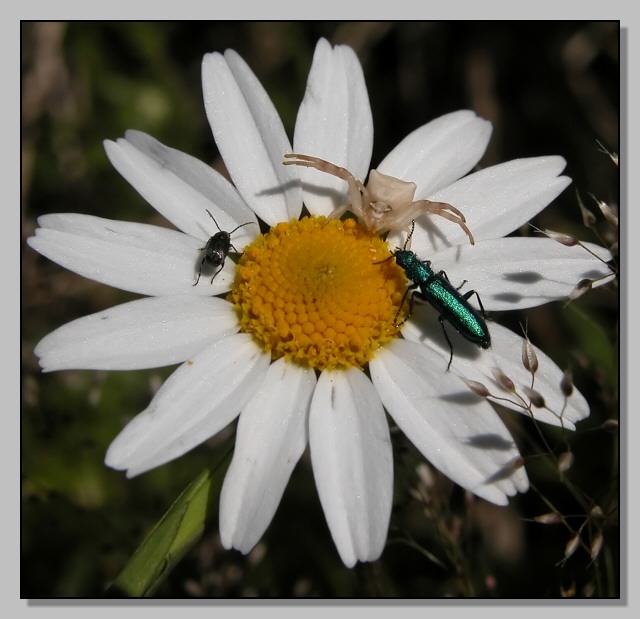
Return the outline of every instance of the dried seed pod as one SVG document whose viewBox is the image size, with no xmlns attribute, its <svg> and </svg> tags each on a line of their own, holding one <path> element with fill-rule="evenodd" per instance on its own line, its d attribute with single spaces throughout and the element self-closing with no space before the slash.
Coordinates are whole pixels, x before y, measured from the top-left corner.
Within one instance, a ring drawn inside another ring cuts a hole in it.
<svg viewBox="0 0 640 619">
<path fill-rule="evenodd" d="M 523 387 L 523 390 L 533 405 L 537 408 L 545 408 L 545 401 L 543 397 L 540 393 L 535 390 L 528 387 Z"/>
<path fill-rule="evenodd" d="M 563 521 L 563 519 L 561 515 L 555 512 L 551 512 L 549 513 L 540 515 L 535 517 L 534 520 L 543 524 L 554 524 L 559 523 Z"/>
<path fill-rule="evenodd" d="M 535 374 L 538 368 L 538 360 L 536 355 L 535 350 L 531 344 L 528 339 L 523 339 L 522 350 L 522 361 L 523 365 L 531 374 Z"/>
<path fill-rule="evenodd" d="M 608 204 L 603 201 L 599 200 L 594 196 L 590 193 L 591 196 L 597 204 L 606 220 L 612 225 L 617 228 L 619 224 L 618 216 L 614 209 L 611 208 Z"/>
<path fill-rule="evenodd" d="M 598 556 L 602 548 L 604 540 L 603 536 L 602 531 L 598 531 L 592 540 L 590 547 L 590 556 L 592 560 L 595 560 Z"/>
<path fill-rule="evenodd" d="M 513 393 L 515 392 L 515 386 L 512 380 L 498 368 L 492 368 L 491 371 L 494 377 L 498 383 L 500 387 L 506 391 Z"/>
<path fill-rule="evenodd" d="M 565 552 L 564 556 L 567 558 L 574 554 L 578 547 L 580 542 L 580 537 L 578 533 L 575 533 L 568 541 L 565 547 Z"/>
<path fill-rule="evenodd" d="M 490 393 L 486 386 L 479 382 L 469 379 L 463 378 L 463 380 L 472 392 L 481 397 L 489 397 Z"/>
<path fill-rule="evenodd" d="M 577 200 L 582 214 L 583 224 L 588 228 L 594 228 L 597 220 L 594 214 L 589 210 L 585 206 L 577 190 L 576 192 Z"/>
<path fill-rule="evenodd" d="M 566 246 L 571 247 L 579 244 L 578 240 L 568 234 L 557 232 L 551 230 L 545 229 L 544 232 L 548 237 Z"/>
<path fill-rule="evenodd" d="M 593 281 L 590 279 L 583 279 L 577 284 L 568 296 L 569 299 L 573 300 L 578 298 L 589 292 L 592 288 Z"/>
<path fill-rule="evenodd" d="M 557 465 L 560 473 L 564 473 L 571 468 L 574 461 L 574 456 L 572 452 L 568 451 L 563 453 L 558 457 Z"/>
<path fill-rule="evenodd" d="M 573 390 L 573 386 L 572 375 L 571 371 L 567 369 L 564 373 L 560 385 L 561 390 L 564 396 L 568 397 L 572 394 Z"/>
</svg>

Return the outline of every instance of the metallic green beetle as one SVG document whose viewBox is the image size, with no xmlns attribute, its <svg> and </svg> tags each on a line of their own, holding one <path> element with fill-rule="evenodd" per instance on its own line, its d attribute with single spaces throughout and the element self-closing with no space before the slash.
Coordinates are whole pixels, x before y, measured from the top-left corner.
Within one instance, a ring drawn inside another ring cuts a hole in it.
<svg viewBox="0 0 640 619">
<path fill-rule="evenodd" d="M 485 349 L 490 348 L 491 340 L 485 320 L 485 312 L 478 293 L 472 290 L 462 294 L 451 284 L 446 274 L 443 270 L 436 272 L 432 269 L 430 261 L 421 261 L 414 252 L 406 249 L 414 230 L 416 221 L 412 221 L 411 228 L 403 249 L 398 249 L 393 255 L 397 263 L 404 271 L 407 277 L 412 283 L 407 289 L 400 304 L 401 308 L 407 295 L 412 291 L 409 312 L 402 322 L 396 326 L 403 324 L 411 315 L 416 297 L 429 303 L 440 313 L 438 318 L 451 351 L 447 371 L 449 370 L 453 357 L 453 347 L 445 329 L 444 321 L 448 322 L 466 339 Z M 475 293 L 480 306 L 480 312 L 469 304 L 468 300 Z"/>
</svg>

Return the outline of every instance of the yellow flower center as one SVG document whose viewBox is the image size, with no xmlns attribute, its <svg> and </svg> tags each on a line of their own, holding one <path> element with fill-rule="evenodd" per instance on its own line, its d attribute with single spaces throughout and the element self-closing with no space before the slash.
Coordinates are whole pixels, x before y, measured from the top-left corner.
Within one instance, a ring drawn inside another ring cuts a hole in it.
<svg viewBox="0 0 640 619">
<path fill-rule="evenodd" d="M 321 217 L 310 217 L 279 224 L 247 246 L 239 261 L 235 281 L 228 300 L 234 304 L 239 314 L 241 330 L 254 335 L 266 351 L 270 351 L 274 359 L 284 356 L 289 360 L 320 370 L 351 366 L 362 367 L 372 358 L 378 348 L 398 334 L 394 321 L 407 284 L 403 271 L 392 259 L 376 264 L 390 256 L 387 244 L 351 219 L 343 221 Z"/>
</svg>

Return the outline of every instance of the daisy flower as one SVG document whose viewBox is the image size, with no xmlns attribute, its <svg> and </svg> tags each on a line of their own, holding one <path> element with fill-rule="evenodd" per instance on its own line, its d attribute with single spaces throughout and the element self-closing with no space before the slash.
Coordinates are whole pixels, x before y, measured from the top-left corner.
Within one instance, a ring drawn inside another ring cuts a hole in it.
<svg viewBox="0 0 640 619">
<path fill-rule="evenodd" d="M 494 401 L 543 422 L 570 429 L 590 412 L 581 393 L 561 394 L 562 372 L 547 356 L 518 335 L 490 321 L 491 347 L 484 351 L 448 330 L 455 354 L 447 372 L 450 351 L 434 308 L 416 305 L 412 317 L 398 329 L 396 318 L 409 282 L 391 255 L 406 240 L 405 215 L 420 202 L 428 208 L 417 219 L 411 250 L 446 273 L 455 286 L 467 279 L 480 292 L 486 311 L 528 308 L 568 296 L 580 279 L 607 282 L 609 251 L 597 246 L 567 247 L 548 238 L 504 238 L 541 210 L 569 184 L 561 156 L 516 160 L 467 175 L 479 161 L 489 141 L 492 126 L 469 110 L 448 114 L 413 131 L 378 165 L 377 173 L 413 186 L 406 205 L 382 204 L 382 213 L 391 211 L 389 243 L 359 219 L 330 217 L 357 199 L 345 179 L 323 170 L 283 164 L 285 154 L 302 153 L 344 168 L 356 180 L 366 179 L 374 141 L 371 111 L 361 66 L 351 48 L 318 42 L 291 144 L 271 100 L 245 62 L 234 51 L 206 54 L 202 67 L 205 107 L 214 137 L 234 184 L 206 165 L 135 130 L 104 146 L 113 165 L 176 230 L 79 214 L 53 214 L 40 217 L 29 246 L 68 269 L 105 284 L 146 296 L 74 321 L 46 336 L 35 349 L 44 371 L 68 369 L 141 369 L 181 363 L 142 412 L 132 419 L 108 448 L 106 464 L 133 477 L 178 457 L 238 419 L 235 448 L 220 496 L 220 535 L 224 546 L 248 553 L 270 524 L 292 471 L 308 445 L 315 482 L 331 534 L 345 566 L 377 559 L 384 548 L 391 510 L 393 483 L 392 453 L 387 414 L 432 464 L 463 488 L 499 506 L 529 486 L 516 444 L 490 403 Z M 242 254 L 237 263 L 225 257 L 232 249 Z M 444 213 L 428 204 L 445 204 Z M 476 243 L 470 244 L 464 222 Z"/>
</svg>

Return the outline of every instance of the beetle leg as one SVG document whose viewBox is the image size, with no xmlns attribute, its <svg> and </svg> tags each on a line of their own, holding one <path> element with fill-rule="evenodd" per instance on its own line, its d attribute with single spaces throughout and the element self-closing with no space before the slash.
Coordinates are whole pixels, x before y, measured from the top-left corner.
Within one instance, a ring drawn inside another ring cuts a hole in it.
<svg viewBox="0 0 640 619">
<path fill-rule="evenodd" d="M 202 267 L 205 261 L 205 259 L 204 257 L 201 261 L 198 273 L 197 278 L 193 286 L 196 286 L 198 283 L 201 275 Z M 201 248 L 201 250 L 203 249 L 205 248 Z"/>
<path fill-rule="evenodd" d="M 467 300 L 473 295 L 475 294 L 480 307 L 481 312 L 484 317 L 486 318 L 486 314 L 480 297 L 476 290 L 471 290 L 467 292 L 463 295 L 463 299 Z"/>
<path fill-rule="evenodd" d="M 449 283 L 451 283 L 446 272 L 443 270 L 439 270 L 441 271 L 437 272 L 436 276 L 445 280 Z M 462 281 L 464 282 L 456 289 L 458 290 L 462 287 L 467 280 Z"/>
<path fill-rule="evenodd" d="M 398 309 L 394 318 L 394 326 L 399 329 L 410 317 L 412 313 L 414 304 L 414 298 L 417 294 L 420 299 L 420 293 L 416 289 L 418 288 L 418 284 L 413 284 L 407 287 L 400 303 Z M 410 298 L 410 305 L 409 310 L 403 321 L 397 324 L 397 319 L 399 314 L 410 291 L 413 291 Z"/>
<path fill-rule="evenodd" d="M 451 363 L 452 363 L 453 355 L 453 347 L 445 328 L 444 321 L 444 320 L 441 314 L 438 318 L 438 319 L 440 323 L 446 340 L 450 348 L 450 358 L 447 367 L 447 373 L 450 369 Z"/>
<path fill-rule="evenodd" d="M 436 276 L 442 279 L 446 280 L 447 283 L 451 284 L 450 280 L 447 274 L 443 269 L 436 274 Z M 465 279 L 460 285 L 455 288 L 458 291 L 469 281 Z M 466 301 L 474 291 L 469 292 L 464 294 L 463 297 Z M 422 263 L 428 265 L 426 266 L 430 266 L 430 261 L 426 261 Z"/>
<path fill-rule="evenodd" d="M 211 279 L 211 281 L 210 283 L 212 284 L 215 278 L 220 272 L 223 269 L 224 265 L 224 261 L 223 261 L 219 268 L 214 274 Z"/>
</svg>

